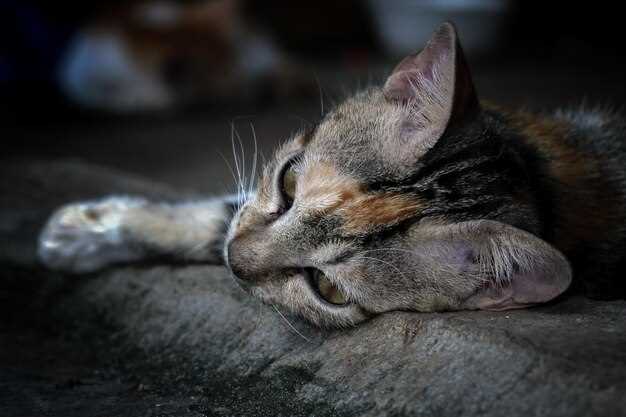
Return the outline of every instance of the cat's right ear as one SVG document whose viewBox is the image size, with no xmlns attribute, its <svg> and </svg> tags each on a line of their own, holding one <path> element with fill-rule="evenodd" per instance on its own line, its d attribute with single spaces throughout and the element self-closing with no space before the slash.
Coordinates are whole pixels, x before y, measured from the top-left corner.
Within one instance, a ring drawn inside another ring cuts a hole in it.
<svg viewBox="0 0 626 417">
<path fill-rule="evenodd" d="M 447 128 L 461 123 L 477 113 L 480 108 L 470 73 L 454 25 L 446 21 L 434 33 L 424 49 L 418 53 L 407 57 L 399 63 L 386 81 L 383 90 L 385 97 L 388 101 L 407 105 L 411 113 L 409 118 L 402 123 L 404 132 L 420 141 L 420 147 L 426 150 L 432 147 Z"/>
</svg>

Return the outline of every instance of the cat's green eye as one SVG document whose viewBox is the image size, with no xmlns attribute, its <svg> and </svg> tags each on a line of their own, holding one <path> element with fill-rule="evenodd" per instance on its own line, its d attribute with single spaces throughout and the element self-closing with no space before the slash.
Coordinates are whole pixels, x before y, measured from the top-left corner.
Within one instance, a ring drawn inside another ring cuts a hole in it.
<svg viewBox="0 0 626 417">
<path fill-rule="evenodd" d="M 343 293 L 320 271 L 316 269 L 315 273 L 315 280 L 317 285 L 317 289 L 321 297 L 326 301 L 332 304 L 339 305 L 343 305 L 347 303 L 347 301 Z"/>
<path fill-rule="evenodd" d="M 282 190 L 285 197 L 291 201 L 295 200 L 296 186 L 296 174 L 293 167 L 289 166 L 285 171 L 282 178 Z"/>
</svg>

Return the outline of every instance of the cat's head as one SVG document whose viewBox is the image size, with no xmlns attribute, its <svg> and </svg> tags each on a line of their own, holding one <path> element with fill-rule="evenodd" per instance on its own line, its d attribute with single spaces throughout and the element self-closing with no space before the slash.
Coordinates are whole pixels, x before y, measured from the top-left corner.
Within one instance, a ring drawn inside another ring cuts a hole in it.
<svg viewBox="0 0 626 417">
<path fill-rule="evenodd" d="M 381 88 L 372 88 L 353 96 L 324 117 L 314 129 L 298 135 L 282 147 L 264 170 L 257 191 L 233 217 L 224 250 L 229 267 L 251 293 L 268 303 L 281 305 L 319 324 L 351 325 L 377 313 L 394 310 L 433 311 L 483 308 L 488 309 L 517 308 L 549 300 L 566 289 L 572 276 L 568 263 L 558 251 L 529 232 L 538 232 L 540 225 L 526 177 L 522 176 L 518 153 L 507 151 L 480 107 L 454 27 L 447 22 L 439 28 L 421 53 L 404 58 Z"/>
</svg>

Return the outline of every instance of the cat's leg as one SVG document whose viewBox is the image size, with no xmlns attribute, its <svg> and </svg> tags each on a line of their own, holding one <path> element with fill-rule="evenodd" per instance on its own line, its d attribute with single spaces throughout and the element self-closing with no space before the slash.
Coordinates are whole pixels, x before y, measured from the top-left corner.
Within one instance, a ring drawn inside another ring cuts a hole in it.
<svg viewBox="0 0 626 417">
<path fill-rule="evenodd" d="M 197 262 L 222 263 L 222 250 L 224 235 L 234 211 L 235 199 L 231 197 L 176 204 L 155 203 L 139 198 L 114 196 L 99 200 L 74 203 L 61 207 L 51 217 L 39 237 L 38 255 L 44 264 L 53 269 L 79 273 L 93 271 L 115 263 L 142 261 L 163 257 L 178 262 Z"/>
</svg>

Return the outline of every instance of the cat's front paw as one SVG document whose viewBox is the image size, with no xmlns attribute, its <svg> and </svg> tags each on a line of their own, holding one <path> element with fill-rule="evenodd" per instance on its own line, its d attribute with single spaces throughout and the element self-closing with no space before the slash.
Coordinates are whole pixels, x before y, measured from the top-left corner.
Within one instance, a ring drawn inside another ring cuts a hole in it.
<svg viewBox="0 0 626 417">
<path fill-rule="evenodd" d="M 140 257 L 139 248 L 133 246 L 125 229 L 125 217 L 129 211 L 144 204 L 145 200 L 120 197 L 116 197 L 97 201 L 85 202 L 66 205 L 57 210 L 48 221 L 40 235 L 38 245 L 38 254 L 41 261 L 49 268 L 59 270 L 76 273 L 90 272 L 114 263 L 130 261 Z"/>
</svg>

